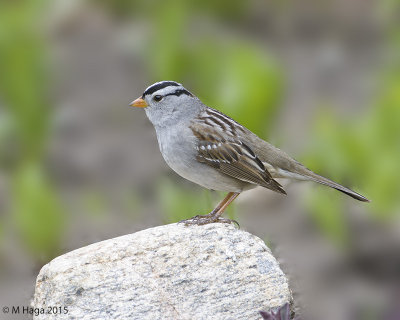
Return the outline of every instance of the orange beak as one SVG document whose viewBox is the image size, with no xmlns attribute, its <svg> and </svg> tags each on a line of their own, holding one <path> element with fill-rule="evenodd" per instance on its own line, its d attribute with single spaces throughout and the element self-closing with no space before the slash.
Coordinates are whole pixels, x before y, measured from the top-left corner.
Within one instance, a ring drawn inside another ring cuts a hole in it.
<svg viewBox="0 0 400 320">
<path fill-rule="evenodd" d="M 148 106 L 144 99 L 143 99 L 140 97 L 130 103 L 130 106 L 144 108 Z"/>
</svg>

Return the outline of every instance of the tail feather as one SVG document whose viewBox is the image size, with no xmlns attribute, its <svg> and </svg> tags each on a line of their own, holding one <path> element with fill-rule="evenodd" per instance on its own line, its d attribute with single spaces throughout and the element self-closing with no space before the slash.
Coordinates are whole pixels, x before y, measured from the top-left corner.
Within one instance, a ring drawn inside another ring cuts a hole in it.
<svg viewBox="0 0 400 320">
<path fill-rule="evenodd" d="M 314 173 L 315 172 L 310 172 L 313 174 L 307 174 L 307 178 L 312 181 L 328 186 L 346 194 L 351 197 L 357 200 L 365 202 L 370 202 L 370 200 L 358 193 L 333 181 L 331 180 Z"/>
<path fill-rule="evenodd" d="M 279 165 L 274 166 L 267 162 L 262 162 L 266 168 L 270 173 L 273 178 L 286 178 L 300 180 L 312 181 L 335 189 L 346 194 L 351 197 L 357 200 L 365 202 L 370 202 L 370 200 L 358 193 L 333 181 L 329 179 L 319 175 L 310 170 L 300 163 L 290 158 L 289 156 L 285 155 L 284 161 L 280 161 L 285 164 L 285 166 Z"/>
</svg>

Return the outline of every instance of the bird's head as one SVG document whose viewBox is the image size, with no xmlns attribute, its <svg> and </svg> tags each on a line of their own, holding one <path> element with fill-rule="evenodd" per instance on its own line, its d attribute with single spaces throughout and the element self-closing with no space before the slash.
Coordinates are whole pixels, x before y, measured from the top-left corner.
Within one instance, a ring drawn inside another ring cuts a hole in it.
<svg viewBox="0 0 400 320">
<path fill-rule="evenodd" d="M 202 109 L 203 105 L 198 98 L 191 93 L 180 84 L 174 81 L 162 81 L 153 84 L 145 90 L 142 96 L 131 102 L 131 106 L 144 108 L 149 119 L 155 126 L 168 126 L 172 120 L 176 124 L 176 122 L 187 118 L 198 113 Z"/>
</svg>

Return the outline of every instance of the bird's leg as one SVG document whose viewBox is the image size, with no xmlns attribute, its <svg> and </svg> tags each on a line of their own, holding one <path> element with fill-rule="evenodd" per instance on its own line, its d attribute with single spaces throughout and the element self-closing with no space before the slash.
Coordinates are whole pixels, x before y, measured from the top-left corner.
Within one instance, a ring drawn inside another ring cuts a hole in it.
<svg viewBox="0 0 400 320">
<path fill-rule="evenodd" d="M 216 206 L 216 208 L 206 215 L 198 215 L 192 218 L 185 220 L 180 221 L 186 224 L 184 225 L 201 225 L 218 222 L 227 223 L 231 223 L 233 222 L 237 224 L 237 222 L 233 220 L 222 218 L 220 217 L 231 202 L 233 202 L 240 193 L 238 192 L 229 192 L 225 198 Z"/>
</svg>

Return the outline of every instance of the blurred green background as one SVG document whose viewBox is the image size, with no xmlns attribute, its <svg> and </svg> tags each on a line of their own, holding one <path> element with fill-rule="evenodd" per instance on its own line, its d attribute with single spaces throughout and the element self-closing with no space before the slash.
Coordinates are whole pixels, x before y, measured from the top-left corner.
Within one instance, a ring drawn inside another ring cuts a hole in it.
<svg viewBox="0 0 400 320">
<path fill-rule="evenodd" d="M 262 137 L 288 152 L 314 171 L 355 189 L 372 200 L 370 204 L 359 203 L 335 191 L 307 183 L 284 185 L 289 196 L 282 197 L 261 188 L 242 194 L 227 214 L 238 220 L 243 228 L 262 238 L 274 248 L 291 278 L 298 310 L 304 309 L 300 301 L 307 300 L 307 311 L 317 313 L 328 308 L 334 319 L 384 319 L 385 312 L 394 308 L 400 289 L 400 95 L 400 27 L 395 14 L 400 8 L 397 1 L 366 2 L 362 1 L 188 1 L 183 0 L 119 1 L 20 0 L 0 2 L 0 282 L 0 300 L 3 304 L 28 305 L 38 270 L 55 256 L 91 243 L 157 225 L 174 222 L 209 211 L 224 194 L 206 191 L 176 176 L 164 163 L 159 153 L 154 131 L 143 112 L 128 107 L 129 102 L 140 95 L 149 84 L 162 80 L 174 80 L 182 83 L 205 103 L 226 113 Z"/>
</svg>

